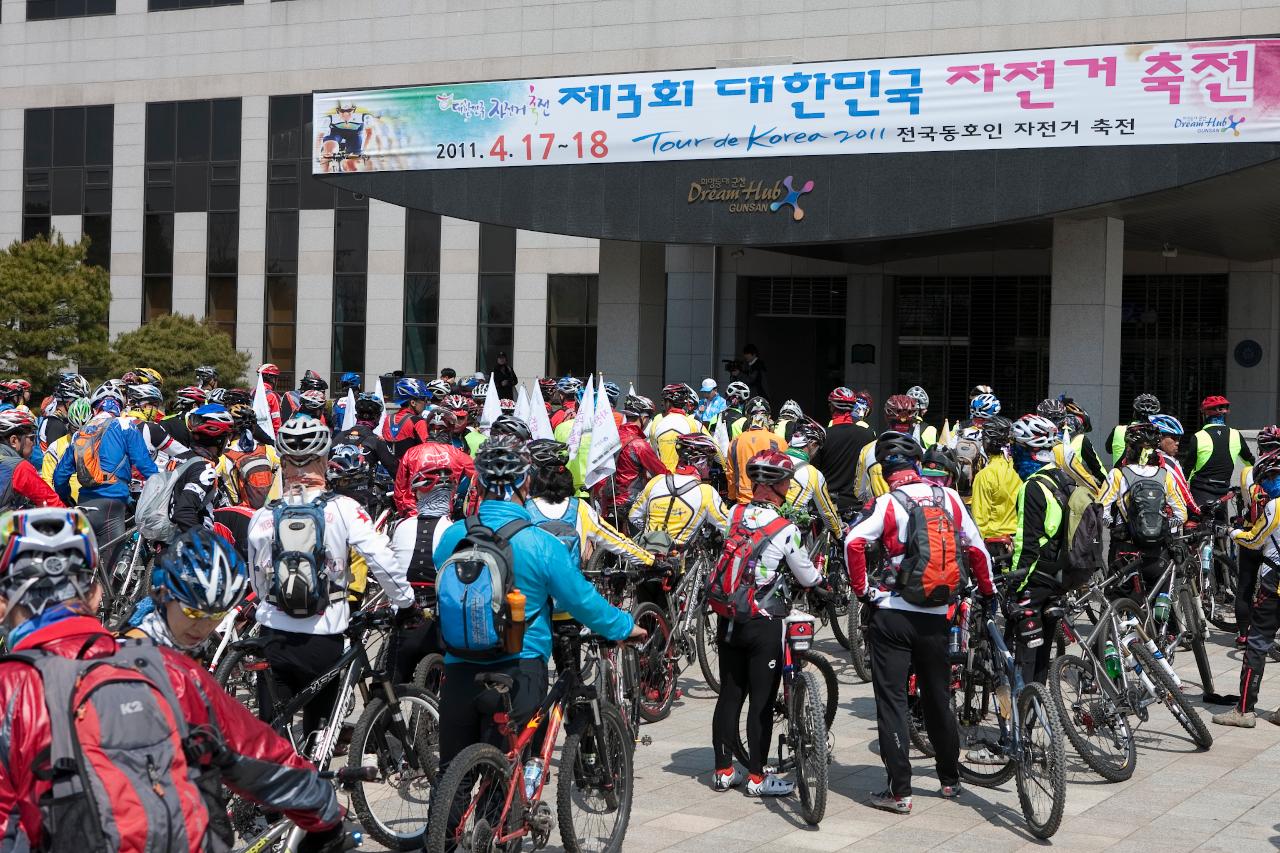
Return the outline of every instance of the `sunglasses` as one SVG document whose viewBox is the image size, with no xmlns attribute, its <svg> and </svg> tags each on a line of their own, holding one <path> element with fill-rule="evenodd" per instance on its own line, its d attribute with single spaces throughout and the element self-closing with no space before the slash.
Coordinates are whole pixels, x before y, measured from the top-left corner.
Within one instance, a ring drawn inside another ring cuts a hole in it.
<svg viewBox="0 0 1280 853">
<path fill-rule="evenodd" d="M 185 617 L 193 621 L 213 620 L 220 621 L 228 615 L 231 611 L 227 610 L 215 612 L 210 612 L 182 605 L 181 609 Z"/>
</svg>

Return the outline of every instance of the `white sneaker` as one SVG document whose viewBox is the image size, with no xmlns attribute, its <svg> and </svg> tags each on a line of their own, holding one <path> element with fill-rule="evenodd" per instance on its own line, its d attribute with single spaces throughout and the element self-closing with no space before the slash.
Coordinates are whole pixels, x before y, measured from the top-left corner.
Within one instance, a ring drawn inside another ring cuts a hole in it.
<svg viewBox="0 0 1280 853">
<path fill-rule="evenodd" d="M 760 782 L 748 780 L 746 787 L 746 795 L 756 797 L 779 797 L 792 795 L 795 783 L 783 780 L 772 774 L 766 774 Z"/>
<path fill-rule="evenodd" d="M 983 747 L 968 750 L 965 755 L 966 763 L 979 765 L 1002 766 L 1008 764 L 1008 758 L 992 751 L 987 745 L 981 746 Z"/>
<path fill-rule="evenodd" d="M 728 773 L 717 771 L 713 773 L 713 786 L 715 791 L 723 792 L 740 786 L 746 780 L 746 774 L 736 767 L 731 767 Z"/>
</svg>

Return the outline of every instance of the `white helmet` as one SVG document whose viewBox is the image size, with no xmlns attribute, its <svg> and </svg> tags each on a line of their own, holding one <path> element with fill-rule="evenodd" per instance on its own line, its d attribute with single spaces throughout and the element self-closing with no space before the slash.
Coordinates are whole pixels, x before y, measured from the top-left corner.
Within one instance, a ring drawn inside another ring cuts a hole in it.
<svg viewBox="0 0 1280 853">
<path fill-rule="evenodd" d="M 1023 416 L 1013 423 L 1011 433 L 1013 440 L 1020 445 L 1037 450 L 1050 448 L 1059 443 L 1060 439 L 1057 428 L 1052 422 L 1040 415 L 1029 414 Z"/>
<path fill-rule="evenodd" d="M 924 411 L 928 409 L 930 401 L 928 393 L 920 386 L 916 385 L 908 389 L 904 394 L 918 402 L 920 411 Z"/>
<path fill-rule="evenodd" d="M 787 399 L 780 407 L 778 413 L 779 419 L 797 420 L 803 417 L 803 412 L 799 403 L 794 400 Z"/>
<path fill-rule="evenodd" d="M 330 430 L 324 423 L 310 416 L 298 414 L 291 417 L 281 426 L 277 439 L 277 449 L 281 458 L 297 466 L 305 465 L 317 459 L 327 457 L 331 442 Z"/>
</svg>

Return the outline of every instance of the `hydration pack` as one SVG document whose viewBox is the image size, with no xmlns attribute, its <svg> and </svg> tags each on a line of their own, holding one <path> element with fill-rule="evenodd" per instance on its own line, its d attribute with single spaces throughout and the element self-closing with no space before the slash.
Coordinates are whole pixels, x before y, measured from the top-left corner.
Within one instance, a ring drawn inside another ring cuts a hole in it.
<svg viewBox="0 0 1280 853">
<path fill-rule="evenodd" d="M 291 618 L 309 618 L 325 612 L 336 588 L 341 599 L 341 588 L 329 575 L 325 545 L 325 505 L 332 495 L 326 493 L 307 503 L 274 502 L 271 506 L 273 515 L 272 568 L 267 601 Z"/>
<path fill-rule="evenodd" d="M 894 588 L 904 601 L 922 607 L 946 606 L 959 591 L 963 583 L 962 552 L 959 526 L 949 511 L 947 495 L 943 489 L 933 485 L 929 499 L 917 502 L 900 489 L 891 491 L 890 496 L 906 513 L 905 555 L 898 566 Z"/>
<path fill-rule="evenodd" d="M 530 500 L 524 505 L 531 515 L 534 525 L 543 529 L 555 536 L 566 546 L 575 565 L 581 562 L 581 538 L 575 523 L 578 515 L 578 498 L 570 497 L 564 514 L 557 518 L 546 516 L 537 505 L 537 501 Z"/>
<path fill-rule="evenodd" d="M 1127 486 L 1127 499 L 1128 503 L 1127 522 L 1128 530 L 1133 543 L 1140 546 L 1153 546 L 1162 543 L 1168 531 L 1168 521 L 1164 511 L 1167 501 L 1163 469 L 1158 469 L 1155 476 L 1143 476 L 1126 466 L 1122 471 L 1122 476 Z"/>
<path fill-rule="evenodd" d="M 165 542 L 178 532 L 170 516 L 173 493 L 180 479 L 192 466 L 206 463 L 202 458 L 188 459 L 169 469 L 160 471 L 146 480 L 137 500 L 134 518 L 141 536 L 147 540 Z"/>
<path fill-rule="evenodd" d="M 450 556 L 438 567 L 436 580 L 437 614 L 445 647 L 451 653 L 469 660 L 492 660 L 506 655 L 506 636 L 513 619 L 507 596 L 514 588 L 514 556 L 510 541 L 519 531 L 533 525 L 523 519 L 516 519 L 495 530 L 483 524 L 477 515 L 465 518 L 465 533 Z"/>
<path fill-rule="evenodd" d="M 719 561 L 707 580 L 707 601 L 712 610 L 720 616 L 741 624 L 759 615 L 776 615 L 773 597 L 778 585 L 762 597 L 757 581 L 757 567 L 764 549 L 772 538 L 787 528 L 792 523 L 781 515 L 762 527 L 750 528 L 744 522 L 747 506 L 739 505 L 731 512 L 729 530 Z"/>
<path fill-rule="evenodd" d="M 958 438 L 954 452 L 958 470 L 956 487 L 958 492 L 963 495 L 972 494 L 973 483 L 977 473 L 986 465 L 979 439 L 963 437 Z"/>
</svg>

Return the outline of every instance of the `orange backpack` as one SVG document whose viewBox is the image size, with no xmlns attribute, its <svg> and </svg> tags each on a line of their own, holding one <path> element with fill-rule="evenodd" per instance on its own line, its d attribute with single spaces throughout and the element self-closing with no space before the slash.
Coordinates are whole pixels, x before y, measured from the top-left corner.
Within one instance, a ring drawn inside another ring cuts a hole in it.
<svg viewBox="0 0 1280 853">
<path fill-rule="evenodd" d="M 907 522 L 904 557 L 898 567 L 894 590 L 908 603 L 924 607 L 946 606 L 961 589 L 964 573 L 959 526 L 948 510 L 946 493 L 934 485 L 929 499 L 918 502 L 899 489 L 888 493 L 907 513 Z"/>
<path fill-rule="evenodd" d="M 107 472 L 103 469 L 99 451 L 102 438 L 114 417 L 101 415 L 92 419 L 76 432 L 71 442 L 71 447 L 78 477 L 81 486 L 97 486 L 115 483 L 118 479 L 116 471 Z"/>
</svg>

